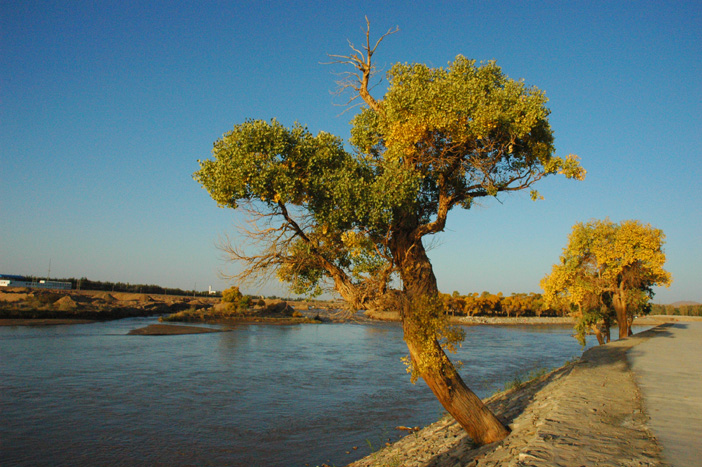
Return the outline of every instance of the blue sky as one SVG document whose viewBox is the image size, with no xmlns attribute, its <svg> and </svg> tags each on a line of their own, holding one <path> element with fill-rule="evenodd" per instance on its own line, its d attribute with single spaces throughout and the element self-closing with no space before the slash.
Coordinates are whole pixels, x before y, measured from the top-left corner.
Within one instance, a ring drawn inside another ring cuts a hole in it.
<svg viewBox="0 0 702 467">
<path fill-rule="evenodd" d="M 665 230 L 667 265 L 675 280 L 670 288 L 657 289 L 655 301 L 702 300 L 702 217 L 700 180 L 702 173 L 702 10 L 698 1 L 618 2 L 579 1 L 527 2 L 472 1 L 464 2 L 289 2 L 255 1 L 225 2 L 0 1 L 0 273 L 45 275 L 51 260 L 51 275 L 201 289 L 226 287 L 218 272 L 232 270 L 215 246 L 219 236 L 235 233 L 236 212 L 219 208 L 191 177 L 199 160 L 209 157 L 213 142 L 246 118 L 278 119 L 288 126 L 298 120 L 315 133 L 324 130 L 348 139 L 352 111 L 343 114 L 334 95 L 337 66 L 324 65 L 328 53 L 347 53 L 347 39 L 361 44 L 366 14 L 377 36 L 397 25 L 401 31 L 385 40 L 374 58 L 386 70 L 393 62 L 420 62 L 443 67 L 459 53 L 479 61 L 495 59 L 507 74 L 547 92 L 558 155 L 578 154 L 589 174 L 583 183 L 550 178 L 536 186 L 546 199 L 535 203 L 526 194 L 506 196 L 473 209 L 453 212 L 431 255 L 442 292 L 540 292 L 538 283 L 558 258 L 573 224 L 593 218 L 636 219 Z M 276 282 L 262 289 L 243 289 L 247 293 L 286 293 Z M 374 89 L 381 98 L 385 82 Z"/>
</svg>

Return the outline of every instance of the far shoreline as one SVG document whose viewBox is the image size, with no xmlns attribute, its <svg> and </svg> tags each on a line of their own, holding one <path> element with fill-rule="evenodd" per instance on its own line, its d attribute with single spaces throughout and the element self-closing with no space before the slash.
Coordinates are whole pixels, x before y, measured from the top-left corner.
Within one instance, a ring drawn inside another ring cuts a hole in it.
<svg viewBox="0 0 702 467">
<path fill-rule="evenodd" d="M 459 316 L 458 316 L 450 316 L 449 321 L 455 325 L 504 325 L 508 326 L 513 325 L 573 325 L 575 320 L 571 317 L 538 317 L 534 316 L 524 317 Z M 635 318 L 633 326 L 642 325 L 656 325 L 668 323 L 698 321 L 702 321 L 702 317 L 694 316 L 670 315 L 648 315 Z M 384 311 L 370 310 L 363 314 L 368 318 L 374 321 L 401 322 L 400 312 L 392 311 Z"/>
<path fill-rule="evenodd" d="M 513 317 L 461 316 L 459 317 L 450 317 L 450 322 L 455 325 L 470 326 L 479 325 L 502 326 L 537 325 L 554 326 L 572 326 L 574 322 L 571 317 Z M 321 324 L 309 318 L 242 318 L 191 321 L 192 324 L 239 325 L 278 325 Z M 67 325 L 90 324 L 101 321 L 127 318 L 131 316 L 105 319 L 102 320 L 88 319 L 54 318 L 0 318 L 0 326 L 44 326 Z M 702 317 L 692 316 L 664 315 L 651 315 L 637 318 L 634 322 L 633 326 L 653 326 L 666 323 L 687 322 L 697 322 L 702 321 Z M 368 311 L 364 313 L 369 322 L 401 322 L 400 312 L 377 311 Z M 358 322 L 351 318 L 348 322 Z"/>
<path fill-rule="evenodd" d="M 0 320 L 0 326 L 43 326 L 66 325 L 87 324 L 91 324 L 97 322 L 97 320 L 61 318 L 4 318 Z"/>
</svg>

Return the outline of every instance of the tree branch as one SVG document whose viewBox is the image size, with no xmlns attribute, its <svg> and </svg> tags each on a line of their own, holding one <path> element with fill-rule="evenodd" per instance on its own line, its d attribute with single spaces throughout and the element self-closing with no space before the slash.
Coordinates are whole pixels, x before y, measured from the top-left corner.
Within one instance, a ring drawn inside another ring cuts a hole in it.
<svg viewBox="0 0 702 467">
<path fill-rule="evenodd" d="M 350 99 L 349 103 L 360 96 L 369 107 L 376 112 L 381 112 L 381 105 L 370 93 L 370 80 L 376 73 L 376 69 L 373 64 L 372 57 L 380 43 L 388 36 L 399 31 L 399 27 L 391 28 L 376 41 L 375 45 L 371 48 L 370 35 L 370 22 L 366 16 L 366 44 L 359 50 L 349 41 L 349 46 L 354 53 L 351 55 L 343 55 L 329 54 L 328 56 L 334 60 L 325 64 L 337 63 L 352 66 L 358 71 L 354 73 L 349 72 L 348 79 L 337 82 L 340 87 L 340 92 L 348 88 L 351 88 L 359 94 Z"/>
</svg>

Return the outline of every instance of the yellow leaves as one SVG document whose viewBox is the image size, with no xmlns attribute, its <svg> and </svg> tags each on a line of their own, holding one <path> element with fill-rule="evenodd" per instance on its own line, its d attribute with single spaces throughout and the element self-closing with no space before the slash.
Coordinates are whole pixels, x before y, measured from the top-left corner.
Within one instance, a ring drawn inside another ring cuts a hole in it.
<svg viewBox="0 0 702 467">
<path fill-rule="evenodd" d="M 533 201 L 542 200 L 545 198 L 536 190 L 530 190 L 530 196 L 532 200 Z"/>
<path fill-rule="evenodd" d="M 276 192 L 272 198 L 269 198 L 268 195 L 264 194 L 263 193 L 260 197 L 261 202 L 265 202 L 269 200 L 274 203 L 278 203 L 281 199 L 281 195 L 280 194 Z"/>
<path fill-rule="evenodd" d="M 360 238 L 359 240 L 360 235 L 354 231 L 346 231 L 341 234 L 341 239 L 344 244 L 347 248 L 351 248 L 358 247 L 360 243 Z"/>
<path fill-rule="evenodd" d="M 345 247 L 349 250 L 349 254 L 354 258 L 359 258 L 365 251 L 367 239 L 360 234 L 354 231 L 346 231 L 341 234 L 341 240 Z"/>
<path fill-rule="evenodd" d="M 547 302 L 563 301 L 580 306 L 586 300 L 625 288 L 633 290 L 645 290 L 655 285 L 668 287 L 672 279 L 670 273 L 662 269 L 666 259 L 662 248 L 665 236 L 661 230 L 635 220 L 624 221 L 618 224 L 606 220 L 593 220 L 585 224 L 579 223 L 574 226 L 559 263 L 553 266 L 552 272 L 541 281 L 541 286 L 545 292 L 544 296 Z"/>
<path fill-rule="evenodd" d="M 424 140 L 429 130 L 427 123 L 408 120 L 405 121 L 393 122 L 390 127 L 386 140 L 386 145 L 390 148 L 397 149 L 406 156 L 413 156 L 416 144 Z"/>
<path fill-rule="evenodd" d="M 584 181 L 587 171 L 581 166 L 579 161 L 580 159 L 577 155 L 569 154 L 566 158 L 561 169 L 557 172 L 564 175 L 568 178 L 573 178 L 577 180 Z"/>
</svg>

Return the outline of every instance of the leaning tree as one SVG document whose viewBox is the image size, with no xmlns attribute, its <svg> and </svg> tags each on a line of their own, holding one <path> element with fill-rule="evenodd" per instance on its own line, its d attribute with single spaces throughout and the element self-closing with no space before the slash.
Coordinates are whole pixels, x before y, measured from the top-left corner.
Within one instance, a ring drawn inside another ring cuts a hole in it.
<svg viewBox="0 0 702 467">
<path fill-rule="evenodd" d="M 341 84 L 361 106 L 351 123 L 350 151 L 341 139 L 323 131 L 314 136 L 301 124 L 288 128 L 275 121 L 252 120 L 239 124 L 214 143 L 212 159 L 202 161 L 194 177 L 220 206 L 248 211 L 251 225 L 243 230 L 245 242 L 224 242 L 230 256 L 245 266 L 238 279 L 260 279 L 274 273 L 297 293 L 319 293 L 327 283 L 356 310 L 389 300 L 401 311 L 404 335 L 409 351 L 408 361 L 414 378 L 421 376 L 447 410 L 477 443 L 486 444 L 503 438 L 509 432 L 465 384 L 444 352 L 461 338 L 461 333 L 447 326 L 435 276 L 425 246 L 426 237 L 443 231 L 449 212 L 455 208 L 469 209 L 476 200 L 528 189 L 535 200 L 541 196 L 531 187 L 546 175 L 560 173 L 569 178 L 582 179 L 585 173 L 576 156 L 556 157 L 544 92 L 507 77 L 494 62 L 479 64 L 460 55 L 445 68 L 431 68 L 423 64 L 396 64 L 387 71 L 388 88 L 382 99 L 371 95 L 371 81 L 376 72 L 372 56 L 389 31 L 372 45 L 368 28 L 363 47 L 352 48 L 351 55 L 331 55 L 333 61 L 351 67 Z"/>
<path fill-rule="evenodd" d="M 584 334 L 591 330 L 595 333 L 600 343 L 608 342 L 610 323 L 617 321 L 619 338 L 628 337 L 631 333 L 631 325 L 636 314 L 646 311 L 653 294 L 652 286 L 669 286 L 672 280 L 670 273 L 663 269 L 666 258 L 663 248 L 665 237 L 663 231 L 635 220 L 622 221 L 618 224 L 607 219 L 575 224 L 558 263 L 552 266 L 552 271 L 540 283 L 545 292 L 544 297 L 548 303 L 561 303 L 571 308 L 576 318 L 576 329 L 579 340 L 584 344 Z"/>
</svg>

